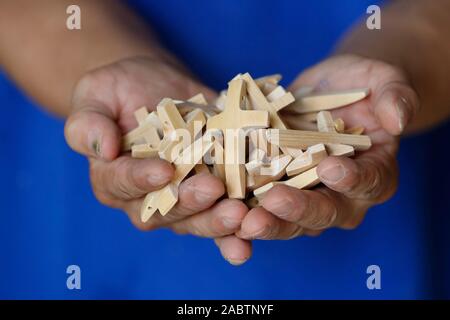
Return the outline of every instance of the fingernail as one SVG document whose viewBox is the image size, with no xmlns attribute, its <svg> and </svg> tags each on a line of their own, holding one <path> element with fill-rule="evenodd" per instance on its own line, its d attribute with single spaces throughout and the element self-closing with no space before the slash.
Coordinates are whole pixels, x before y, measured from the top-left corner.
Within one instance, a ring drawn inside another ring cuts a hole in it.
<svg viewBox="0 0 450 320">
<path fill-rule="evenodd" d="M 97 141 L 94 141 L 93 146 L 92 146 L 95 152 L 98 156 L 101 156 L 101 151 L 100 146 L 102 145 L 98 142 L 100 141 L 95 140 Z"/>
<path fill-rule="evenodd" d="M 148 182 L 153 186 L 159 186 L 165 184 L 170 181 L 170 176 L 165 174 L 153 173 L 155 174 L 149 174 L 147 178 Z"/>
<path fill-rule="evenodd" d="M 342 165 L 341 164 L 337 164 L 337 165 L 332 166 L 323 170 L 320 175 L 320 178 L 325 181 L 333 184 L 338 182 L 344 178 L 345 176 L 345 171 Z"/>
<path fill-rule="evenodd" d="M 405 111 L 406 111 L 408 107 L 408 103 L 406 99 L 407 98 L 401 97 L 398 101 L 396 105 L 396 109 L 398 114 L 398 124 L 400 132 L 403 132 L 404 129 L 407 124 L 408 120 Z"/>
<path fill-rule="evenodd" d="M 241 222 L 240 220 L 233 219 L 229 217 L 223 217 L 221 221 L 222 221 L 223 226 L 227 229 L 233 229 L 238 228 Z"/>
<path fill-rule="evenodd" d="M 235 266 L 239 266 L 246 262 L 248 260 L 246 259 L 242 260 L 238 259 L 225 258 L 226 262 L 227 260 L 231 265 Z"/>
<path fill-rule="evenodd" d="M 95 131 L 97 130 L 93 130 L 88 133 L 88 142 L 92 150 L 97 156 L 101 157 L 101 141 L 97 132 Z"/>
</svg>

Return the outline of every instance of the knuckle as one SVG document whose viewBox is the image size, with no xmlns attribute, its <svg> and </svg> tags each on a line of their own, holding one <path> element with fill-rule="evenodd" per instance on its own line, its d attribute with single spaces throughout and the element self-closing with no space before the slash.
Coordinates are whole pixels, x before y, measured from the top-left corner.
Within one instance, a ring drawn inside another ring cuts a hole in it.
<svg viewBox="0 0 450 320">
<path fill-rule="evenodd" d="M 377 202 L 375 203 L 379 204 L 383 203 L 391 198 L 395 193 L 398 187 L 398 178 L 397 174 L 393 173 L 388 182 L 388 185 L 384 188 L 379 188 L 378 192 L 374 195 L 371 197 Z"/>
<path fill-rule="evenodd" d="M 258 221 L 254 221 L 254 226 L 249 229 L 249 226 L 244 226 L 240 229 L 245 231 L 247 241 L 248 240 L 255 240 L 253 239 L 264 240 L 281 238 L 289 231 L 285 228 L 281 228 L 278 222 L 265 219 L 259 219 Z"/>
<path fill-rule="evenodd" d="M 357 228 L 361 223 L 363 219 L 362 218 L 352 217 L 343 222 L 341 226 L 342 229 L 351 230 L 353 230 Z"/>
<path fill-rule="evenodd" d="M 76 110 L 88 106 L 92 102 L 104 100 L 105 95 L 107 97 L 117 92 L 117 75 L 118 71 L 110 65 L 92 70 L 86 73 L 76 82 L 71 99 L 72 106 Z"/>
<path fill-rule="evenodd" d="M 285 218 L 291 221 L 296 222 L 301 222 L 310 219 L 309 214 L 308 213 L 312 211 L 312 204 L 309 197 L 304 195 L 302 191 L 294 190 L 289 189 L 287 193 L 286 202 L 290 204 L 292 211 L 287 213 Z"/>
<path fill-rule="evenodd" d="M 319 197 L 315 198 L 315 201 L 310 201 L 309 209 L 310 213 L 308 217 L 308 228 L 315 230 L 321 230 L 332 226 L 336 219 L 338 214 L 337 209 L 334 203 L 329 194 L 317 193 Z"/>
<path fill-rule="evenodd" d="M 312 220 L 308 213 L 311 211 L 311 207 L 309 201 L 307 200 L 300 204 L 296 205 L 294 201 L 290 203 L 294 203 L 294 207 L 292 211 L 286 214 L 285 218 L 291 221 L 299 223 L 309 220 Z"/>
<path fill-rule="evenodd" d="M 347 230 L 353 230 L 355 229 L 361 224 L 365 217 L 368 209 L 366 206 L 365 208 L 358 211 L 355 211 L 356 213 L 349 215 L 347 219 L 346 219 L 340 224 L 340 228 Z"/>
<path fill-rule="evenodd" d="M 213 232 L 201 224 L 201 222 L 195 221 L 191 221 L 190 219 L 186 219 L 184 220 L 167 225 L 167 227 L 175 233 L 179 235 L 184 235 L 189 234 L 200 237 L 204 237 Z"/>
<path fill-rule="evenodd" d="M 332 211 L 330 210 L 324 210 L 324 213 L 316 215 L 314 219 L 312 221 L 310 225 L 310 228 L 314 230 L 319 230 L 327 228 L 332 226 L 337 216 L 337 212 L 336 210 Z"/>
<path fill-rule="evenodd" d="M 135 185 L 133 179 L 133 168 L 125 157 L 117 160 L 116 169 L 112 173 L 112 186 L 116 189 L 117 193 L 127 199 L 133 199 L 135 194 L 139 191 Z"/>
<path fill-rule="evenodd" d="M 371 172 L 370 175 L 367 180 L 367 184 L 363 193 L 363 198 L 368 199 L 376 199 L 380 197 L 384 191 L 384 188 L 380 185 L 382 185 L 382 174 L 379 168 L 375 166 L 373 166 L 369 172 Z"/>
<path fill-rule="evenodd" d="M 310 207 L 309 198 L 303 194 L 306 191 L 301 191 L 285 185 L 277 185 L 269 191 L 267 195 L 263 199 L 262 206 L 269 211 L 274 213 L 281 219 L 293 222 L 300 222 L 307 218 L 307 213 Z"/>
<path fill-rule="evenodd" d="M 364 192 L 364 199 L 369 200 L 373 200 L 377 203 L 381 203 L 387 200 L 394 194 L 398 184 L 397 170 L 392 170 L 388 173 L 383 170 L 380 166 L 372 165 L 370 172 L 370 177 L 367 177 L 368 184 Z"/>
<path fill-rule="evenodd" d="M 309 229 L 304 231 L 304 234 L 310 237 L 316 237 L 322 234 L 323 232 L 323 230 L 311 230 Z"/>
<path fill-rule="evenodd" d="M 171 227 L 172 232 L 176 234 L 177 235 L 187 235 L 188 233 L 187 231 L 178 227 Z"/>
<path fill-rule="evenodd" d="M 94 195 L 99 202 L 104 205 L 113 207 L 113 202 L 111 198 L 102 191 L 97 188 L 93 186 L 92 189 Z"/>
<path fill-rule="evenodd" d="M 103 181 L 101 177 L 101 174 L 99 170 L 96 170 L 96 166 L 92 164 L 92 161 L 89 168 L 90 174 L 91 188 L 94 195 L 99 202 L 104 205 L 112 207 L 116 207 L 117 205 L 111 196 L 105 190 L 104 186 L 101 182 Z"/>
<path fill-rule="evenodd" d="M 398 171 L 395 159 L 389 159 L 388 155 L 383 154 L 376 159 L 366 159 L 365 162 L 360 164 L 361 168 L 361 173 L 355 181 L 356 181 L 346 193 L 349 196 L 354 199 L 375 201 L 377 203 L 383 202 L 390 198 L 395 192 L 398 182 Z"/>
<path fill-rule="evenodd" d="M 189 223 L 183 227 L 185 228 L 184 233 L 185 234 L 190 234 L 199 237 L 205 237 L 208 233 L 212 233 L 211 232 L 203 229 L 202 226 L 198 225 L 195 223 Z"/>
<path fill-rule="evenodd" d="M 296 226 L 293 230 L 289 237 L 286 239 L 290 240 L 296 238 L 305 234 L 305 230 L 304 228 L 300 226 Z"/>
<path fill-rule="evenodd" d="M 81 105 L 84 99 L 96 97 L 98 87 L 97 83 L 101 82 L 99 78 L 99 71 L 90 71 L 81 77 L 77 82 L 74 89 L 72 97 L 72 105 L 76 107 Z"/>
<path fill-rule="evenodd" d="M 280 238 L 280 229 L 278 225 L 268 225 L 270 226 L 266 226 L 262 232 L 257 236 L 257 239 L 264 240 L 269 240 L 273 239 Z"/>
</svg>

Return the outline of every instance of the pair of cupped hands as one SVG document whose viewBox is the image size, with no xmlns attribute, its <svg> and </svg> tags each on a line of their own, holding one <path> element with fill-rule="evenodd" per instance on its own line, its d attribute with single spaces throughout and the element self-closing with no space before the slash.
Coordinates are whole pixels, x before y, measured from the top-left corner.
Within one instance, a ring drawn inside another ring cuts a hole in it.
<svg viewBox="0 0 450 320">
<path fill-rule="evenodd" d="M 89 159 L 92 188 L 99 201 L 105 205 L 125 211 L 133 224 L 140 230 L 153 230 L 159 228 L 168 228 L 179 234 L 190 234 L 214 239 L 223 257 L 232 264 L 239 265 L 248 260 L 252 253 L 251 240 L 291 239 L 303 235 L 316 236 L 331 226 L 347 229 L 354 228 L 360 224 L 369 208 L 390 198 L 396 190 L 398 173 L 396 159 L 399 137 L 419 108 L 419 101 L 404 72 L 395 66 L 353 55 L 338 55 L 330 58 L 308 69 L 299 75 L 288 89 L 292 91 L 301 87 L 311 87 L 317 90 L 341 90 L 366 87 L 372 91 L 367 99 L 333 111 L 333 117 L 343 119 L 348 127 L 363 126 L 372 140 L 373 147 L 352 159 L 341 157 L 329 157 L 322 161 L 317 169 L 322 185 L 312 190 L 300 190 L 284 185 L 277 185 L 266 194 L 259 207 L 249 210 L 241 200 L 224 198 L 225 188 L 221 180 L 211 174 L 197 174 L 185 180 L 179 187 L 179 202 L 166 216 L 155 214 L 146 224 L 140 221 L 140 207 L 147 193 L 161 188 L 172 180 L 174 169 L 170 163 L 157 158 L 134 159 L 128 154 L 121 154 L 121 136 L 137 126 L 133 112 L 143 105 L 154 108 L 164 96 L 183 100 L 202 92 L 211 102 L 218 94 L 199 82 L 181 67 L 174 63 L 146 57 L 136 57 L 125 59 L 89 72 L 79 80 L 74 90 L 72 103 L 73 109 L 66 122 L 65 133 L 68 144 L 76 151 L 84 155 Z M 291 128 L 295 129 L 295 115 L 284 113 L 282 117 Z"/>
</svg>

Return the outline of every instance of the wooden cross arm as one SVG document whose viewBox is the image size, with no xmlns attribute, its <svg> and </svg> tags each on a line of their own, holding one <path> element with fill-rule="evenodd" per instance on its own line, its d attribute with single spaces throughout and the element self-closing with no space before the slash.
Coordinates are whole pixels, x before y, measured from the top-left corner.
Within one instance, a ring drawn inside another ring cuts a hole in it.
<svg viewBox="0 0 450 320">
<path fill-rule="evenodd" d="M 292 104 L 285 109 L 287 109 L 292 112 L 301 113 L 306 113 L 315 112 L 323 110 L 329 110 L 341 107 L 352 104 L 365 98 L 369 95 L 370 91 L 368 88 L 363 88 L 361 89 L 356 89 L 344 91 L 340 91 L 323 93 L 313 93 L 305 95 L 303 94 L 298 95 L 298 94 L 293 93 L 297 100 Z"/>
<path fill-rule="evenodd" d="M 172 99 L 164 98 L 157 107 L 157 113 L 162 123 L 164 134 L 177 129 L 185 128 L 186 124 Z"/>
<path fill-rule="evenodd" d="M 288 180 L 284 181 L 276 181 L 268 183 L 253 191 L 256 198 L 260 199 L 271 189 L 278 184 L 282 184 L 299 189 L 306 189 L 311 188 L 315 186 L 321 182 L 317 174 L 317 167 L 314 167 Z M 253 205 L 258 205 L 258 201 L 252 200 L 250 201 L 253 202 Z"/>
<path fill-rule="evenodd" d="M 241 113 L 240 117 L 240 121 L 242 125 L 242 128 L 247 128 L 249 127 L 257 129 L 263 128 L 267 128 L 269 125 L 270 120 L 269 115 L 269 113 L 264 111 L 250 110 L 245 110 L 247 111 Z"/>
<path fill-rule="evenodd" d="M 159 211 L 161 215 L 166 215 L 176 203 L 178 199 L 177 189 L 179 185 L 189 173 L 201 160 L 204 155 L 212 148 L 213 144 L 211 140 L 211 136 L 205 136 L 198 139 L 182 152 L 182 154 L 174 161 L 175 169 L 174 176 L 170 184 L 163 188 L 157 191 L 149 193 L 145 198 L 141 208 L 141 220 L 145 222 L 157 211 Z"/>
<path fill-rule="evenodd" d="M 144 124 L 132 130 L 122 137 L 122 151 L 127 151 L 131 150 L 132 146 L 139 144 L 148 143 L 154 148 L 159 147 L 160 139 L 156 128 L 152 126 L 151 122 L 145 122 Z"/>
<path fill-rule="evenodd" d="M 357 150 L 368 150 L 371 146 L 371 141 L 369 136 L 323 132 L 312 131 L 292 130 L 268 129 L 266 133 L 267 140 L 272 143 L 281 147 L 288 147 L 305 149 L 313 145 L 322 143 L 327 144 L 329 143 L 334 144 L 340 144 L 351 145 Z"/>
</svg>

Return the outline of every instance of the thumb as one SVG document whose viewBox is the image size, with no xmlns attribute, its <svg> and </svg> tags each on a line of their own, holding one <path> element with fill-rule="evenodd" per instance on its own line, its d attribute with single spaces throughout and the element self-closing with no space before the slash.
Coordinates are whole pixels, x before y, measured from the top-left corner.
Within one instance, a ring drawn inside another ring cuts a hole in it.
<svg viewBox="0 0 450 320">
<path fill-rule="evenodd" d="M 389 134 L 396 135 L 401 134 L 417 112 L 420 106 L 418 97 L 414 90 L 406 84 L 401 82 L 391 82 L 384 85 L 381 89 L 376 91 L 373 97 L 372 111 L 381 125 Z"/>
<path fill-rule="evenodd" d="M 116 158 L 120 151 L 121 131 L 114 119 L 113 112 L 99 102 L 91 102 L 88 106 L 77 109 L 67 120 L 65 126 L 65 138 L 70 147 L 75 151 L 86 156 L 110 161 Z"/>
</svg>

